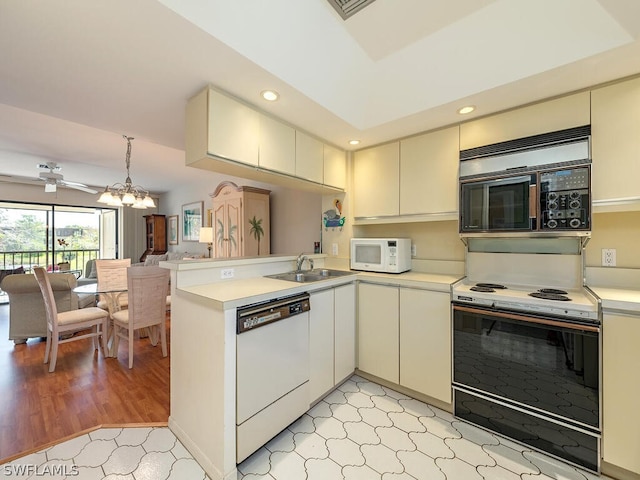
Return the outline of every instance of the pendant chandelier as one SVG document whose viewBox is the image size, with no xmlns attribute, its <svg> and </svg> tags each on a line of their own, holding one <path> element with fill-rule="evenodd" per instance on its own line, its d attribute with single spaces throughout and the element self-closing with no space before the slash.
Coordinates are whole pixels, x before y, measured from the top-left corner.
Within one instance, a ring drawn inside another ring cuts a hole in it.
<svg viewBox="0 0 640 480">
<path fill-rule="evenodd" d="M 155 208 L 156 204 L 149 194 L 149 191 L 144 189 L 138 185 L 133 185 L 129 172 L 130 168 L 131 142 L 135 138 L 122 135 L 127 141 L 126 163 L 127 177 L 124 183 L 116 183 L 107 187 L 96 202 L 105 203 L 111 206 L 128 206 L 139 209 Z"/>
</svg>

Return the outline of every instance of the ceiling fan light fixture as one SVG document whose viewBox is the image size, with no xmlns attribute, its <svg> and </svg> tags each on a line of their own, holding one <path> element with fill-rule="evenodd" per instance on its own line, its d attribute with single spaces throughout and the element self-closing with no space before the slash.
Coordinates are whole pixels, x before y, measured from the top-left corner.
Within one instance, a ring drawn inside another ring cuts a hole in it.
<svg viewBox="0 0 640 480">
<path fill-rule="evenodd" d="M 154 208 L 156 206 L 148 191 L 138 185 L 133 185 L 130 176 L 131 141 L 135 138 L 122 135 L 127 141 L 127 149 L 125 162 L 126 164 L 127 177 L 124 183 L 116 183 L 110 186 L 107 186 L 97 201 L 100 203 L 106 203 L 111 206 L 128 206 L 139 209 Z"/>
<path fill-rule="evenodd" d="M 48 182 L 46 183 L 45 184 L 45 192 L 48 193 L 55 193 L 57 190 L 57 186 L 55 182 L 52 183 Z"/>
</svg>

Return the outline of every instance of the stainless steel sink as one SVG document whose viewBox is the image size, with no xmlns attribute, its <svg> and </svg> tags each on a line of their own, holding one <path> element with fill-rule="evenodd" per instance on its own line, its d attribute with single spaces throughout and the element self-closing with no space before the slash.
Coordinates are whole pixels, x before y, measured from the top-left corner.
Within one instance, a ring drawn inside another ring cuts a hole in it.
<svg viewBox="0 0 640 480">
<path fill-rule="evenodd" d="M 353 275 L 355 272 L 348 271 L 325 269 L 315 269 L 306 271 L 298 272 L 295 271 L 271 275 L 267 275 L 268 278 L 290 281 L 300 283 L 304 283 L 320 281 L 347 275 Z"/>
</svg>

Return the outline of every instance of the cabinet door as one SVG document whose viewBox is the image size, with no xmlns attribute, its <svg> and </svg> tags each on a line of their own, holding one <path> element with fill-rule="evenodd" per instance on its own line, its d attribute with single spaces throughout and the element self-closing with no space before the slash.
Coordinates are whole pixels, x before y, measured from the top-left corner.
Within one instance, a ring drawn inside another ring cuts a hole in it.
<svg viewBox="0 0 640 480">
<path fill-rule="evenodd" d="M 227 251 L 227 244 L 226 240 L 227 236 L 226 225 L 227 220 L 226 207 L 226 202 L 214 203 L 214 206 L 212 216 L 214 232 L 213 253 L 214 258 L 223 258 L 228 256 Z"/>
<path fill-rule="evenodd" d="M 293 128 L 265 115 L 260 115 L 259 165 L 264 168 L 284 173 L 291 175 L 295 175 L 295 131 Z"/>
<path fill-rule="evenodd" d="M 259 114 L 247 106 L 213 90 L 209 90 L 208 127 L 207 133 L 208 137 L 207 148 L 209 154 L 253 165 L 258 165 L 258 143 L 260 127 Z"/>
<path fill-rule="evenodd" d="M 295 176 L 318 183 L 323 183 L 323 143 L 316 139 L 300 131 L 295 131 Z"/>
<path fill-rule="evenodd" d="M 339 149 L 325 144 L 323 149 L 324 167 L 324 184 L 342 189 L 346 189 L 347 167 L 346 155 L 345 151 Z"/>
<path fill-rule="evenodd" d="M 640 78 L 597 89 L 592 92 L 592 189 L 594 202 L 616 199 L 640 199 L 640 140 L 637 135 L 640 130 Z"/>
<path fill-rule="evenodd" d="M 603 338 L 603 459 L 607 462 L 631 471 L 640 474 L 640 417 L 637 412 L 638 398 L 640 398 L 640 382 L 636 381 L 640 367 L 640 352 L 638 348 L 638 339 L 640 339 L 640 317 L 617 314 L 610 314 L 604 313 L 602 332 Z"/>
<path fill-rule="evenodd" d="M 240 255 L 241 239 L 239 228 L 241 217 L 241 198 L 234 198 L 214 205 L 213 215 L 215 234 L 215 258 L 226 257 L 236 257 Z"/>
<path fill-rule="evenodd" d="M 356 152 L 354 158 L 354 217 L 398 216 L 399 212 L 399 141 L 388 144 Z"/>
<path fill-rule="evenodd" d="M 443 213 L 457 213 L 459 152 L 459 127 L 454 127 L 402 140 L 400 144 L 400 215 Z"/>
<path fill-rule="evenodd" d="M 406 387 L 447 403 L 451 404 L 451 326 L 450 297 L 449 293 L 400 288 L 400 384 Z"/>
<path fill-rule="evenodd" d="M 361 283 L 358 287 L 358 368 L 363 371 L 394 383 L 399 383 L 399 288 Z"/>
<path fill-rule="evenodd" d="M 334 348 L 335 352 L 334 365 L 334 380 L 336 384 L 347 378 L 354 372 L 356 363 L 356 303 L 355 284 L 351 283 L 334 289 Z"/>
<path fill-rule="evenodd" d="M 310 323 L 309 338 L 310 360 L 309 382 L 310 402 L 314 402 L 334 387 L 334 293 L 332 289 L 310 294 Z"/>
<path fill-rule="evenodd" d="M 460 149 L 462 150 L 530 136 L 589 124 L 591 119 L 590 112 L 590 96 L 588 91 L 512 110 L 480 119 L 460 124 Z"/>
</svg>

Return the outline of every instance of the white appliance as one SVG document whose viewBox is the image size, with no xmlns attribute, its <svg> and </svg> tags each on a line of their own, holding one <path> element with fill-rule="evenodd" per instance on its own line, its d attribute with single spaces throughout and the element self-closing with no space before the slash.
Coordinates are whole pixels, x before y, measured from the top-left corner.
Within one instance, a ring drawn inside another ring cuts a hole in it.
<svg viewBox="0 0 640 480">
<path fill-rule="evenodd" d="M 237 308 L 237 379 L 236 432 L 237 436 L 236 461 L 240 463 L 308 410 L 309 406 L 309 294 L 305 293 Z"/>
<path fill-rule="evenodd" d="M 352 238 L 350 245 L 350 269 L 355 270 L 389 273 L 402 273 L 411 269 L 411 239 L 407 238 Z"/>
</svg>

